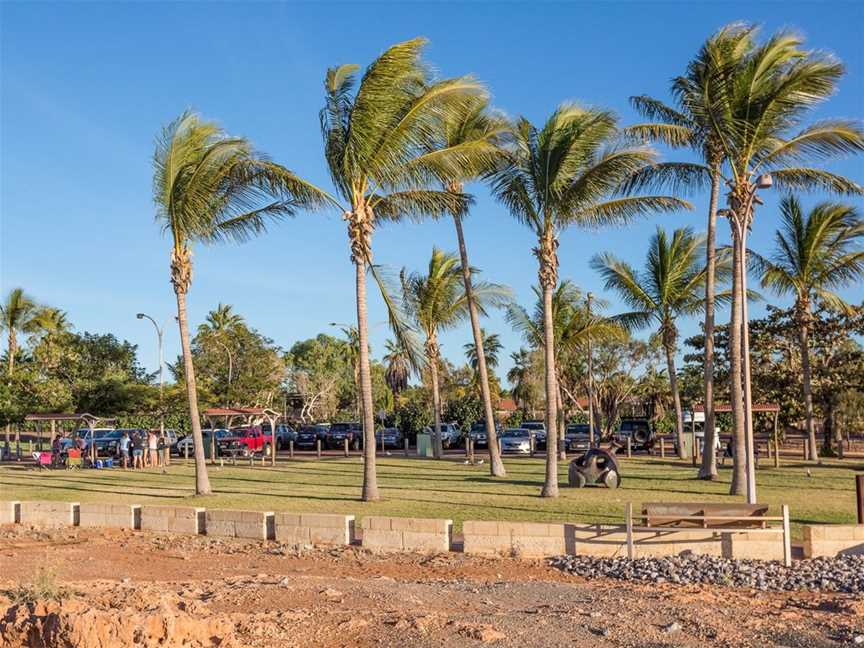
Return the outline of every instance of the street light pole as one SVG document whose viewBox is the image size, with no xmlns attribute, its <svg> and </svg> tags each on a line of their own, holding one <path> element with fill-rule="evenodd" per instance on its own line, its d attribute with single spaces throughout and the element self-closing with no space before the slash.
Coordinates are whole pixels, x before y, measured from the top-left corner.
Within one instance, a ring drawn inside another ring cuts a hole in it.
<svg viewBox="0 0 864 648">
<path fill-rule="evenodd" d="M 233 357 L 230 348 L 225 344 L 217 339 L 213 338 L 213 341 L 224 349 L 228 356 L 228 379 L 226 393 L 226 407 L 230 407 L 230 391 L 233 373 Z"/>
<path fill-rule="evenodd" d="M 593 404 L 593 358 L 591 338 L 591 314 L 592 292 L 587 292 L 587 309 L 588 319 L 587 323 L 588 329 L 587 341 L 588 367 L 588 413 L 589 435 L 589 446 L 594 448 L 595 444 L 594 419 Z"/>
<path fill-rule="evenodd" d="M 164 366 L 163 341 L 164 327 L 160 327 L 154 318 L 144 313 L 138 313 L 136 316 L 138 320 L 147 319 L 153 324 L 157 334 L 159 361 L 159 397 L 160 419 L 160 436 L 164 446 L 165 440 L 164 407 Z"/>
</svg>

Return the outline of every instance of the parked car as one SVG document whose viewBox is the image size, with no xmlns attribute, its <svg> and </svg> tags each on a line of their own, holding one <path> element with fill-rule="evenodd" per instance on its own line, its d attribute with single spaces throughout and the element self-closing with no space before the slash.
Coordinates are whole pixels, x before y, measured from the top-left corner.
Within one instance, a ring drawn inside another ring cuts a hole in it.
<svg viewBox="0 0 864 648">
<path fill-rule="evenodd" d="M 565 447 L 568 452 L 586 452 L 590 447 L 590 429 L 588 424 L 569 424 L 565 430 Z"/>
<path fill-rule="evenodd" d="M 473 423 L 468 434 L 468 436 L 474 445 L 475 448 L 488 447 L 487 431 L 485 422 Z"/>
<path fill-rule="evenodd" d="M 114 428 L 96 428 L 90 429 L 86 428 L 82 428 L 76 431 L 77 436 L 84 439 L 84 446 L 87 452 L 89 452 L 91 443 L 94 443 L 98 453 L 100 446 L 105 446 L 101 440 L 114 431 Z"/>
<path fill-rule="evenodd" d="M 463 436 L 457 424 L 453 423 L 442 423 L 440 428 L 442 445 L 444 449 L 457 448 L 462 442 Z M 424 429 L 424 433 L 433 436 L 434 432 L 434 426 L 428 426 Z"/>
<path fill-rule="evenodd" d="M 297 437 L 295 441 L 295 447 L 302 449 L 315 449 L 317 441 L 320 439 L 322 442 L 322 446 L 324 446 L 326 434 L 330 426 L 320 425 L 305 425 L 300 428 L 297 433 Z"/>
<path fill-rule="evenodd" d="M 261 426 L 244 426 L 232 428 L 227 435 L 216 441 L 221 455 L 236 455 L 247 456 L 262 453 L 269 457 L 273 444 L 272 434 L 263 432 Z"/>
<path fill-rule="evenodd" d="M 544 421 L 525 421 L 519 426 L 523 429 L 531 430 L 534 434 L 535 442 L 535 449 L 540 450 L 545 450 L 547 445 L 547 434 Z"/>
<path fill-rule="evenodd" d="M 649 420 L 645 418 L 625 418 L 621 420 L 618 430 L 614 434 L 615 441 L 625 447 L 628 439 L 631 438 L 631 449 L 634 451 L 641 451 L 650 452 L 655 442 L 655 432 L 653 426 Z"/>
<path fill-rule="evenodd" d="M 115 429 L 95 438 L 94 443 L 97 456 L 104 456 L 111 457 L 119 455 L 119 443 L 124 433 L 128 433 L 131 438 L 134 431 L 143 432 L 143 430 L 127 429 Z"/>
<path fill-rule="evenodd" d="M 531 441 L 532 431 L 527 429 L 519 428 L 507 428 L 500 435 L 500 444 L 502 454 L 530 454 L 531 449 L 530 445 Z"/>
<path fill-rule="evenodd" d="M 290 441 L 296 441 L 297 433 L 291 426 L 284 424 L 276 424 L 276 446 L 277 450 L 288 449 Z M 269 423 L 267 424 L 262 424 L 261 428 L 264 434 L 270 434 L 271 428 Z"/>
<path fill-rule="evenodd" d="M 383 444 L 384 448 L 402 448 L 404 443 L 401 431 L 397 428 L 393 427 L 379 429 L 375 434 L 376 442 L 376 447 L 381 447 L 383 437 Z"/>
<path fill-rule="evenodd" d="M 326 447 L 333 449 L 342 449 L 347 438 L 350 449 L 359 450 L 363 433 L 361 422 L 340 422 L 331 424 L 325 435 L 324 440 Z"/>
<path fill-rule="evenodd" d="M 188 448 L 188 454 L 191 458 L 194 454 L 194 443 L 191 433 L 177 441 L 171 448 L 171 452 L 177 456 L 185 456 Z M 209 453 L 209 449 L 214 430 L 205 428 L 202 432 L 202 438 L 205 449 L 205 455 Z M 216 429 L 215 433 L 217 444 L 217 452 L 218 450 L 218 444 L 219 440 L 229 436 L 230 432 L 226 429 Z"/>
</svg>

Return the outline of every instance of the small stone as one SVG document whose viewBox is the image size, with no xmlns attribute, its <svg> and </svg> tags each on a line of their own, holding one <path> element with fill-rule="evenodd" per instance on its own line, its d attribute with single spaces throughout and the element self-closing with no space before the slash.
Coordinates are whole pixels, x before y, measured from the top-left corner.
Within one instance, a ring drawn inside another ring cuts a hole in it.
<svg viewBox="0 0 864 648">
<path fill-rule="evenodd" d="M 130 582 L 131 580 L 131 578 L 127 577 L 125 577 L 121 579 L 121 583 L 126 584 Z"/>
<path fill-rule="evenodd" d="M 855 645 L 864 645 L 864 634 L 859 634 L 852 637 L 852 643 Z"/>
<path fill-rule="evenodd" d="M 601 613 L 597 611 L 593 611 L 589 613 L 590 618 L 600 618 L 603 616 L 602 613 Z"/>
<path fill-rule="evenodd" d="M 328 598 L 340 598 L 344 596 L 342 592 L 331 588 L 327 588 L 319 592 L 323 595 Z"/>
<path fill-rule="evenodd" d="M 673 622 L 663 627 L 663 631 L 667 633 L 674 633 L 678 632 L 682 630 L 682 626 L 677 622 Z"/>
</svg>

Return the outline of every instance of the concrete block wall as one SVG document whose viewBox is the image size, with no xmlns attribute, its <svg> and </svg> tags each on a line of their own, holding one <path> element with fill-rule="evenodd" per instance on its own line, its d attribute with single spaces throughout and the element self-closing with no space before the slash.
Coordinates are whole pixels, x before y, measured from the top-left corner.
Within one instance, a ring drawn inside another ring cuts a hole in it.
<svg viewBox="0 0 864 648">
<path fill-rule="evenodd" d="M 67 502 L 29 501 L 22 501 L 20 505 L 20 523 L 25 524 L 31 524 L 37 526 L 58 527 L 78 525 L 79 504 Z"/>
<path fill-rule="evenodd" d="M 782 528 L 770 531 L 750 532 L 722 532 L 722 557 L 733 559 L 750 559 L 784 561 L 783 533 Z"/>
<path fill-rule="evenodd" d="M 446 552 L 450 550 L 452 531 L 452 520 L 387 517 L 371 516 L 363 519 L 362 524 L 363 533 L 362 540 L 363 547 L 376 551 L 404 551 L 424 553 Z"/>
<path fill-rule="evenodd" d="M 20 522 L 20 502 L 16 501 L 0 501 L 0 524 L 12 524 Z"/>
<path fill-rule="evenodd" d="M 179 533 L 197 535 L 205 532 L 205 508 L 144 505 L 141 508 L 141 529 L 149 531 Z"/>
<path fill-rule="evenodd" d="M 499 522 L 491 521 L 464 521 L 463 529 L 464 552 L 468 554 L 485 555 L 517 555 L 527 557 L 541 557 L 569 553 L 573 553 L 572 540 L 568 552 L 567 529 L 570 525 L 558 524 Z"/>
<path fill-rule="evenodd" d="M 268 512 L 229 510 L 209 510 L 205 511 L 205 531 L 208 536 L 216 536 L 264 540 L 274 537 L 273 528 L 274 512 Z"/>
<path fill-rule="evenodd" d="M 275 539 L 280 542 L 296 544 L 325 545 L 350 545 L 353 539 L 355 519 L 353 515 L 319 514 L 305 514 L 277 512 L 274 516 Z"/>
<path fill-rule="evenodd" d="M 139 529 L 141 509 L 140 505 L 82 503 L 79 507 L 79 526 L 84 527 L 98 527 Z"/>
<path fill-rule="evenodd" d="M 840 555 L 864 555 L 864 525 L 805 525 L 803 529 L 804 539 L 804 554 L 806 558 L 823 557 L 834 557 Z"/>
</svg>

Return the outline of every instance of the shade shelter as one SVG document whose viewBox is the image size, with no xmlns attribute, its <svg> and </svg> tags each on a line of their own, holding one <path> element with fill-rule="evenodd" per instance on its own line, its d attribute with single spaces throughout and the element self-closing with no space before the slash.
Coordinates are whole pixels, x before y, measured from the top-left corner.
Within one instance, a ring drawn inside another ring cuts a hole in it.
<svg viewBox="0 0 864 648">
<path fill-rule="evenodd" d="M 779 467 L 779 435 L 778 430 L 780 406 L 775 403 L 754 403 L 751 408 L 752 414 L 761 413 L 766 413 L 773 414 L 773 445 L 774 463 L 775 467 Z M 729 413 L 733 410 L 729 403 L 714 403 L 714 413 Z M 693 406 L 694 413 L 704 413 L 704 404 L 700 404 Z M 695 434 L 695 416 L 691 416 L 691 431 Z M 694 441 L 694 455 L 696 451 L 697 444 Z"/>
<path fill-rule="evenodd" d="M 243 425 L 259 425 L 266 420 L 270 426 L 272 436 L 271 449 L 271 465 L 275 466 L 276 448 L 276 423 L 282 417 L 281 413 L 270 408 L 255 407 L 251 408 L 236 407 L 232 408 L 220 407 L 222 408 L 210 408 L 204 411 L 203 415 L 212 430 L 215 426 L 215 422 L 221 419 L 225 421 L 225 427 L 230 428 L 235 420 L 239 419 Z M 215 435 L 211 435 L 211 456 L 215 459 Z"/>
</svg>

